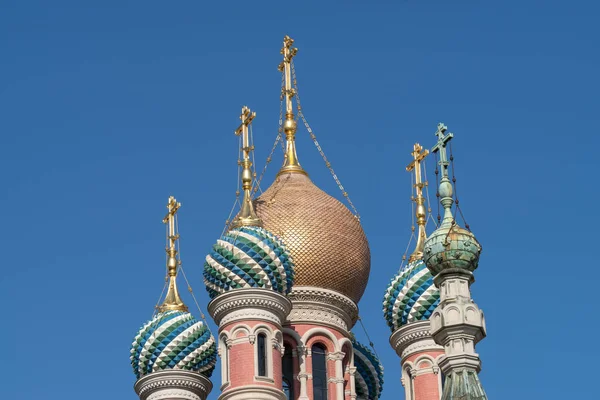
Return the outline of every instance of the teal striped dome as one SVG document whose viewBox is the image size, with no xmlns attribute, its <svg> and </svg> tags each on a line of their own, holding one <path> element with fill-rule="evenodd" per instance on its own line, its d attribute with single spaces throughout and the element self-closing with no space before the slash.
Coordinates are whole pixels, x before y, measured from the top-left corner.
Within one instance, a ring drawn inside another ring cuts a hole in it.
<svg viewBox="0 0 600 400">
<path fill-rule="evenodd" d="M 167 311 L 159 313 L 142 327 L 135 337 L 130 350 L 130 358 L 134 373 L 138 379 L 143 376 L 152 372 L 171 369 L 177 369 L 201 372 L 205 376 L 210 377 L 215 367 L 217 351 L 214 338 L 204 323 L 195 319 L 190 313 L 181 311 Z"/>
<path fill-rule="evenodd" d="M 226 233 L 213 247 L 204 264 L 204 283 L 211 298 L 230 290 L 241 288 L 267 288 L 283 294 L 290 293 L 294 277 L 294 266 L 291 256 L 280 238 L 261 227 L 247 226 L 233 229 Z"/>
<path fill-rule="evenodd" d="M 365 346 L 356 341 L 353 341 L 354 362 L 357 372 L 355 376 L 355 384 L 357 400 L 377 400 L 381 395 L 383 387 L 383 367 L 376 355 Z"/>
<path fill-rule="evenodd" d="M 427 320 L 431 315 L 439 303 L 440 298 L 439 291 L 433 282 L 433 278 L 423 260 L 419 259 L 408 264 L 392 279 L 385 293 L 383 303 L 383 313 L 389 327 L 393 331 L 406 324 L 414 321 Z"/>
</svg>

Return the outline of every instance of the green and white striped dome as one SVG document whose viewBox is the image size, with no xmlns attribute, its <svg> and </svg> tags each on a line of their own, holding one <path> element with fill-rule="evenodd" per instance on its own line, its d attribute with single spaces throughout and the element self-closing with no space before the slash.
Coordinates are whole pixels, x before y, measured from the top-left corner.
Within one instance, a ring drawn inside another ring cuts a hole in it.
<svg viewBox="0 0 600 400">
<path fill-rule="evenodd" d="M 214 298 L 218 295 L 233 289 L 244 288 L 267 288 L 283 294 L 290 293 L 294 277 L 294 266 L 291 256 L 280 238 L 266 230 L 255 226 L 247 226 L 229 230 L 213 247 L 211 253 L 207 255 L 204 267 L 204 282 L 210 297 Z"/>
<path fill-rule="evenodd" d="M 159 313 L 142 327 L 135 337 L 130 350 L 130 358 L 134 373 L 138 379 L 147 374 L 158 371 L 172 369 L 179 369 L 199 372 L 208 377 L 212 375 L 216 362 L 216 346 L 214 338 L 204 323 L 195 319 L 190 313 L 181 311 L 166 311 Z"/>
<path fill-rule="evenodd" d="M 383 307 L 384 317 L 392 332 L 404 325 L 414 321 L 427 320 L 438 305 L 440 300 L 440 296 L 439 291 L 434 284 L 432 275 L 421 258 L 406 265 L 391 281 L 384 296 Z"/>
</svg>

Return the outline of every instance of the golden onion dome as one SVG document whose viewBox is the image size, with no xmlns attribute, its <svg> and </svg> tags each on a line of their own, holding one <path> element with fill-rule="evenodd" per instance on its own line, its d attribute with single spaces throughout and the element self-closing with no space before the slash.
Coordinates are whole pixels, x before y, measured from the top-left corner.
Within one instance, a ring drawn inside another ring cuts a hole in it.
<svg viewBox="0 0 600 400">
<path fill-rule="evenodd" d="M 370 270 L 370 252 L 367 239 L 359 221 L 342 203 L 317 187 L 305 173 L 286 173 L 282 171 L 271 186 L 254 202 L 257 215 L 263 221 L 263 227 L 281 237 L 295 262 L 295 286 L 312 286 L 333 290 L 347 296 L 355 302 L 359 301 L 366 287 Z"/>
</svg>

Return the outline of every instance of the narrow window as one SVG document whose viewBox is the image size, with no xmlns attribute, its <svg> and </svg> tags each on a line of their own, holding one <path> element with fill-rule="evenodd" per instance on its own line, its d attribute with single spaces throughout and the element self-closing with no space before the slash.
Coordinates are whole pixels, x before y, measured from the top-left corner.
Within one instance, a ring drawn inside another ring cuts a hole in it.
<svg viewBox="0 0 600 400">
<path fill-rule="evenodd" d="M 327 400 L 327 381 L 326 358 L 326 349 L 320 344 L 316 344 L 312 346 L 312 357 L 313 379 L 313 384 L 314 400 Z"/>
<path fill-rule="evenodd" d="M 405 399 L 408 400 L 414 400 L 413 384 L 411 375 L 410 370 L 411 369 L 407 368 L 405 370 Z"/>
<path fill-rule="evenodd" d="M 289 346 L 286 346 L 282 362 L 282 374 L 283 378 L 282 381 L 282 388 L 286 396 L 287 400 L 294 400 L 294 362 L 292 350 Z"/>
<path fill-rule="evenodd" d="M 267 376 L 266 365 L 266 334 L 260 333 L 257 338 L 257 350 L 258 372 L 258 376 Z"/>
<path fill-rule="evenodd" d="M 227 337 L 222 335 L 221 339 L 222 359 L 221 358 L 222 376 L 222 382 L 225 383 L 229 382 L 229 350 L 227 344 Z"/>
</svg>

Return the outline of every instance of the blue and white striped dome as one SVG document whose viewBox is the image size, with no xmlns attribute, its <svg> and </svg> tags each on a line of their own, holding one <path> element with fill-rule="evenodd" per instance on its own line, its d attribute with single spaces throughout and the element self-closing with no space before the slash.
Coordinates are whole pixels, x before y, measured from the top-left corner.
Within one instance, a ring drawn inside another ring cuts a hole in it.
<svg viewBox="0 0 600 400">
<path fill-rule="evenodd" d="M 393 331 L 406 324 L 414 321 L 427 320 L 431 315 L 439 303 L 439 291 L 433 282 L 433 278 L 423 260 L 419 259 L 408 264 L 393 278 L 385 293 L 383 303 L 383 313 L 388 325 Z"/>
<path fill-rule="evenodd" d="M 226 233 L 213 247 L 211 253 L 207 255 L 204 267 L 204 282 L 210 297 L 214 298 L 220 294 L 233 289 L 244 288 L 267 288 L 283 294 L 290 293 L 293 284 L 294 274 L 294 266 L 291 256 L 280 238 L 261 227 L 249 226 L 232 229 Z"/>
<path fill-rule="evenodd" d="M 383 387 L 383 367 L 376 355 L 365 346 L 356 341 L 353 341 L 354 363 L 357 370 L 357 374 L 355 374 L 355 384 L 357 400 L 377 400 L 381 395 Z"/>
<path fill-rule="evenodd" d="M 130 350 L 130 359 L 135 374 L 138 379 L 149 373 L 163 370 L 174 369 L 197 371 L 210 378 L 215 366 L 217 354 L 215 340 L 204 323 L 195 319 L 190 313 L 181 311 L 165 311 L 158 314 L 141 328 L 135 337 Z"/>
</svg>

